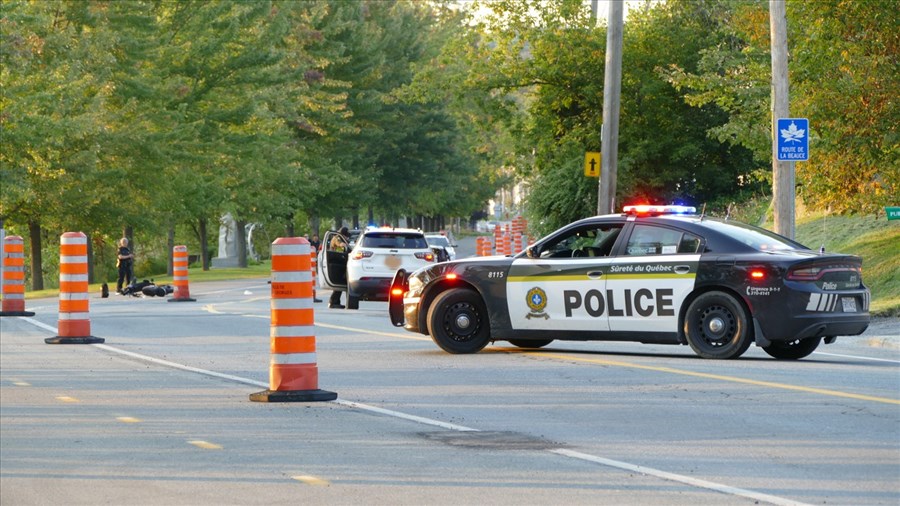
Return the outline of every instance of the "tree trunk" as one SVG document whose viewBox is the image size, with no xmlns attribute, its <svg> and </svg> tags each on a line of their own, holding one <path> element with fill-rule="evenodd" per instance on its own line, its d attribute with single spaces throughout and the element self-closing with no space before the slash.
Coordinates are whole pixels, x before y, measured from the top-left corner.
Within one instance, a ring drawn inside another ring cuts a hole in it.
<svg viewBox="0 0 900 506">
<path fill-rule="evenodd" d="M 321 236 L 321 230 L 320 219 L 318 215 L 316 215 L 311 218 L 310 223 L 311 235 Z"/>
<path fill-rule="evenodd" d="M 28 224 L 30 238 L 31 256 L 32 290 L 44 290 L 44 285 L 43 278 L 41 245 L 42 241 L 41 236 L 41 227 L 39 223 L 30 220 Z"/>
<path fill-rule="evenodd" d="M 134 234 L 133 227 L 129 225 L 123 226 L 123 237 L 128 239 L 129 243 L 129 248 L 133 255 L 135 253 L 135 249 L 136 247 L 133 236 Z"/>
<path fill-rule="evenodd" d="M 238 259 L 238 267 L 243 268 L 248 268 L 248 263 L 247 259 L 248 255 L 246 236 L 246 221 L 242 220 L 235 220 L 235 230 L 236 228 L 235 236 Z"/>
<path fill-rule="evenodd" d="M 174 257 L 175 235 L 175 229 L 174 225 L 170 225 L 168 229 L 167 240 L 168 251 L 167 249 L 167 276 L 174 276 Z"/>
<path fill-rule="evenodd" d="M 206 218 L 199 218 L 199 236 L 200 252 L 203 272 L 210 270 L 209 261 L 207 230 L 207 222 Z"/>
</svg>

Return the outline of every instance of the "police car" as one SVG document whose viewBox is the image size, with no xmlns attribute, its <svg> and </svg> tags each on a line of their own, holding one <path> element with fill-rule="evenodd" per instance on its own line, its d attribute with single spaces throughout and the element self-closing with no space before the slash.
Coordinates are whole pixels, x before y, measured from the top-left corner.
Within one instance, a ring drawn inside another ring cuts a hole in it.
<svg viewBox="0 0 900 506">
<path fill-rule="evenodd" d="M 735 221 L 697 215 L 695 208 L 680 206 L 627 206 L 622 214 L 599 216 L 576 221 L 541 239 L 515 257 L 477 257 L 428 266 L 410 273 L 399 271 L 392 281 L 389 312 L 393 325 L 430 336 L 439 347 L 452 354 L 475 353 L 493 341 L 506 341 L 518 347 L 542 348 L 555 340 L 614 341 L 689 345 L 699 357 L 727 360 L 741 356 L 753 342 L 775 359 L 799 359 L 812 353 L 823 340 L 830 344 L 837 336 L 861 334 L 869 324 L 870 293 L 861 280 L 861 258 L 851 255 L 819 253 L 772 232 Z"/>
</svg>

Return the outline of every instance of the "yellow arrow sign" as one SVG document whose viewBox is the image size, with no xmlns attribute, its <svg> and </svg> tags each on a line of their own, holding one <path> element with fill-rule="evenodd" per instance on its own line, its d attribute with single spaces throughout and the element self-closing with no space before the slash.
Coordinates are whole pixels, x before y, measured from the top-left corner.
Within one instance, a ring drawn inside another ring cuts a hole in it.
<svg viewBox="0 0 900 506">
<path fill-rule="evenodd" d="M 600 177 L 601 159 L 601 152 L 586 152 L 584 166 L 584 175 L 587 177 Z"/>
</svg>

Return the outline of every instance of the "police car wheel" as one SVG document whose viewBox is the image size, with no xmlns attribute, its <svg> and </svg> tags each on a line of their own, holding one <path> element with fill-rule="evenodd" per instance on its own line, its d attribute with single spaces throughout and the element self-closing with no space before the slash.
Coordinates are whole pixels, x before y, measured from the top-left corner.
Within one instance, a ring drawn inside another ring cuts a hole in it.
<svg viewBox="0 0 900 506">
<path fill-rule="evenodd" d="M 470 289 L 460 288 L 453 288 L 438 295 L 429 308 L 427 316 L 428 331 L 435 343 L 446 352 L 454 354 L 463 354 L 476 353 L 485 347 L 489 342 L 490 332 L 485 305 L 478 294 Z"/>
<path fill-rule="evenodd" d="M 695 353 L 703 358 L 720 359 L 733 359 L 743 354 L 751 344 L 750 331 L 746 312 L 739 302 L 732 296 L 722 292 L 708 292 L 697 297 L 690 305 L 685 316 L 685 333 L 688 343 Z"/>
<path fill-rule="evenodd" d="M 540 340 L 510 339 L 509 343 L 515 346 L 522 348 L 540 348 L 545 346 L 549 344 L 553 341 L 552 339 Z"/>
<path fill-rule="evenodd" d="M 772 342 L 772 344 L 762 348 L 765 352 L 776 359 L 787 360 L 796 360 L 810 355 L 820 344 L 822 338 L 816 337 L 815 338 L 797 339 L 791 341 L 781 342 Z"/>
</svg>

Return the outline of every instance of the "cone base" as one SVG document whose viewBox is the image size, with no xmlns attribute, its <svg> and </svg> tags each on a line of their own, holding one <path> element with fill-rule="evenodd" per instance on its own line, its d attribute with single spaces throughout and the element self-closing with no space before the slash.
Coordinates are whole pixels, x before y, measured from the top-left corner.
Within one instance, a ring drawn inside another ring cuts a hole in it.
<svg viewBox="0 0 900 506">
<path fill-rule="evenodd" d="M 0 317 L 7 316 L 34 316 L 35 314 L 34 312 L 26 311 L 0 311 Z"/>
<path fill-rule="evenodd" d="M 251 394 L 249 397 L 251 401 L 260 402 L 307 402 L 330 401 L 337 399 L 337 393 L 333 392 L 318 389 L 314 390 L 278 391 L 268 390 Z"/>
<path fill-rule="evenodd" d="M 92 336 L 80 337 L 67 337 L 58 336 L 51 338 L 47 338 L 43 341 L 48 344 L 95 344 L 104 343 L 105 339 Z"/>
<path fill-rule="evenodd" d="M 190 298 L 171 298 L 167 300 L 169 301 L 167 302 L 192 302 L 196 301 L 196 299 Z"/>
</svg>

